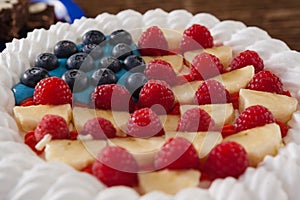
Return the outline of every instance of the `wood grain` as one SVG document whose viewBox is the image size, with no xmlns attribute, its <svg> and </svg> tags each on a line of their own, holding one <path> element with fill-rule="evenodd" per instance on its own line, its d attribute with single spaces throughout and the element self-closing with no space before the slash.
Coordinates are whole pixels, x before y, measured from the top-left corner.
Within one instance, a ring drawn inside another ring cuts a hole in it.
<svg viewBox="0 0 300 200">
<path fill-rule="evenodd" d="M 194 14 L 201 12 L 207 12 L 212 14 L 222 20 L 231 19 L 242 21 L 249 26 L 257 26 L 267 31 L 273 37 L 284 41 L 288 44 L 290 48 L 300 51 L 300 0 L 257 0 L 245 1 L 223 0 L 146 0 L 126 0 L 122 1 L 102 0 L 73 0 L 80 5 L 89 17 L 94 17 L 103 12 L 107 12 L 115 14 L 124 9 L 133 9 L 143 13 L 150 9 L 161 8 L 166 11 L 171 11 L 175 9 L 185 9 Z"/>
</svg>

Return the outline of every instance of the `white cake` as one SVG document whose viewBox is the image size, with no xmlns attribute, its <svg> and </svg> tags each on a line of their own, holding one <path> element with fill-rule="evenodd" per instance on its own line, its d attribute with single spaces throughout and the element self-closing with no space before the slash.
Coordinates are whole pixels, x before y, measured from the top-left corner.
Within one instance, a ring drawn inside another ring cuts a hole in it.
<svg viewBox="0 0 300 200">
<path fill-rule="evenodd" d="M 248 27 L 241 22 L 228 20 L 220 21 L 215 17 L 206 13 L 194 15 L 184 10 L 177 10 L 167 13 L 160 9 L 147 11 L 144 15 L 132 10 L 126 10 L 114 15 L 106 13 L 100 14 L 94 19 L 85 18 L 75 21 L 72 25 L 61 23 L 51 26 L 49 32 L 41 29 L 28 34 L 28 38 L 12 41 L 0 55 L 0 99 L 0 199 L 7 200 L 63 200 L 70 199 L 74 200 L 85 199 L 106 200 L 110 199 L 147 200 L 167 200 L 218 199 L 223 200 L 228 199 L 232 200 L 249 199 L 297 200 L 300 196 L 298 185 L 300 181 L 300 113 L 299 109 L 294 113 L 292 119 L 287 123 L 291 127 L 285 140 L 287 145 L 281 149 L 276 157 L 267 156 L 257 168 L 249 168 L 239 179 L 229 178 L 215 180 L 209 189 L 191 188 L 180 191 L 174 196 L 156 191 L 141 196 L 132 188 L 120 186 L 107 188 L 94 177 L 85 173 L 79 172 L 68 166 L 61 163 L 49 163 L 39 158 L 24 144 L 18 133 L 18 127 L 12 115 L 12 111 L 14 104 L 14 98 L 11 90 L 12 86 L 18 82 L 20 74 L 32 63 L 39 52 L 52 51 L 55 43 L 60 40 L 65 39 L 77 42 L 86 31 L 96 28 L 106 34 L 121 28 L 129 30 L 157 25 L 164 28 L 182 30 L 195 23 L 201 24 L 209 28 L 216 44 L 224 44 L 232 47 L 235 55 L 246 49 L 255 50 L 264 60 L 266 68 L 271 70 L 281 77 L 284 87 L 290 91 L 294 97 L 300 100 L 300 52 L 292 51 L 284 42 L 271 38 L 265 31 L 255 27 Z M 138 30 L 134 34 L 141 34 Z"/>
</svg>

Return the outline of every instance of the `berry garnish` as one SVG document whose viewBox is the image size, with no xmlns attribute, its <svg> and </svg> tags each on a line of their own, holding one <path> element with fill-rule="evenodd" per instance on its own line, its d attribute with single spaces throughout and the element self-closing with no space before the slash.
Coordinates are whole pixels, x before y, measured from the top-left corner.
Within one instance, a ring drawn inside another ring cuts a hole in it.
<svg viewBox="0 0 300 200">
<path fill-rule="evenodd" d="M 103 139 L 116 137 L 116 130 L 113 125 L 110 121 L 101 117 L 96 117 L 87 121 L 84 125 L 82 129 L 79 134 L 82 135 L 86 135 L 90 134 L 93 138 L 94 139 Z"/>
<path fill-rule="evenodd" d="M 261 91 L 275 93 L 279 94 L 283 94 L 283 85 L 279 77 L 269 71 L 261 71 L 259 72 L 253 76 L 252 80 L 248 83 L 247 88 L 248 89 Z"/>
<path fill-rule="evenodd" d="M 138 165 L 135 159 L 129 152 L 122 148 L 117 146 L 107 146 L 101 150 L 97 157 L 92 166 L 92 174 L 96 177 L 107 186 L 125 185 L 126 186 L 135 186 L 138 184 L 137 173 L 139 169 Z"/>
<path fill-rule="evenodd" d="M 224 73 L 224 69 L 223 65 L 217 57 L 211 54 L 207 53 L 204 52 L 196 56 L 191 63 L 190 74 L 194 81 L 195 80 L 205 80 L 210 78 L 221 74 Z"/>
<path fill-rule="evenodd" d="M 213 38 L 210 33 L 208 29 L 204 26 L 198 24 L 194 24 L 189 28 L 184 31 L 182 41 L 181 39 L 180 48 L 182 52 L 184 52 L 192 50 L 207 48 L 209 48 L 213 47 Z"/>
<path fill-rule="evenodd" d="M 83 52 L 85 53 L 90 55 L 88 56 L 90 56 L 95 60 L 99 58 L 103 55 L 103 52 L 101 46 L 96 44 L 86 44 L 88 45 L 84 45 L 82 49 L 82 53 Z"/>
<path fill-rule="evenodd" d="M 69 70 L 65 72 L 62 76 L 62 79 L 67 83 L 71 90 L 71 91 L 75 92 L 79 92 L 87 88 L 89 84 L 89 79 L 87 75 L 83 71 L 76 69 L 72 69 L 74 70 Z"/>
<path fill-rule="evenodd" d="M 57 77 L 51 77 L 43 79 L 36 85 L 34 92 L 33 99 L 33 100 L 36 105 L 41 104 L 46 105 L 44 104 L 56 105 L 67 104 L 71 104 L 72 100 L 72 94 L 70 89 L 67 83 L 61 79 Z"/>
<path fill-rule="evenodd" d="M 122 67 L 121 64 L 117 58 L 111 56 L 107 56 L 103 58 L 99 61 L 98 68 L 106 68 L 111 70 L 116 73 L 116 72 L 120 71 Z"/>
<path fill-rule="evenodd" d="M 97 87 L 96 87 L 91 96 L 91 99 L 94 106 L 99 109 L 113 110 L 122 111 L 127 111 L 132 112 L 134 108 L 134 103 L 132 99 L 130 94 L 126 88 L 120 85 L 114 84 L 105 84 Z"/>
<path fill-rule="evenodd" d="M 113 57 L 115 57 L 121 60 L 123 60 L 127 57 L 133 54 L 132 50 L 130 46 L 124 43 L 120 43 L 113 47 L 113 48 L 111 53 Z"/>
<path fill-rule="evenodd" d="M 285 124 L 277 120 L 276 121 L 277 125 L 279 125 L 281 133 L 281 137 L 283 138 L 286 137 L 289 129 L 289 127 Z"/>
<path fill-rule="evenodd" d="M 141 90 L 139 95 L 139 99 L 138 103 L 141 108 L 144 107 L 148 107 L 152 109 L 155 112 L 159 114 L 166 113 L 170 112 L 174 106 L 175 102 L 175 97 L 172 91 L 169 87 L 169 86 L 165 81 L 159 80 L 149 80 L 144 86 Z"/>
<path fill-rule="evenodd" d="M 22 81 L 20 82 L 29 87 L 30 87 L 34 88 L 39 81 L 45 78 L 49 77 L 49 74 L 47 70 L 43 68 L 35 67 L 34 67 L 27 69 L 22 75 L 20 81 Z"/>
<path fill-rule="evenodd" d="M 34 132 L 36 131 L 32 130 L 25 134 L 24 139 L 24 143 L 30 147 L 35 153 L 39 155 L 43 153 L 43 150 L 40 151 L 35 148 L 36 144 L 38 143 L 34 135 Z"/>
<path fill-rule="evenodd" d="M 52 139 L 68 139 L 69 137 L 69 130 L 68 125 L 64 118 L 60 116 L 56 115 L 48 114 L 44 116 L 38 124 L 35 130 L 34 134 L 37 141 L 39 141 L 44 138 L 45 135 L 50 134 L 52 137 Z"/>
<path fill-rule="evenodd" d="M 98 45 L 102 43 L 104 40 L 105 42 L 105 35 L 101 32 L 97 30 L 91 30 L 87 32 L 83 35 L 82 41 L 83 39 L 83 44 L 85 45 L 90 44 L 94 44 Z"/>
<path fill-rule="evenodd" d="M 33 101 L 33 97 L 30 97 L 24 100 L 20 103 L 20 106 L 30 106 L 35 105 Z"/>
<path fill-rule="evenodd" d="M 43 68 L 47 70 L 52 70 L 58 67 L 59 65 L 58 59 L 57 58 L 54 54 L 50 53 L 42 53 L 38 55 L 35 61 L 34 66 L 37 67 Z"/>
<path fill-rule="evenodd" d="M 107 68 L 100 68 L 92 74 L 91 79 L 91 83 L 95 86 L 106 84 L 113 84 L 117 82 L 117 78 L 114 72 L 111 70 Z"/>
<path fill-rule="evenodd" d="M 246 150 L 239 144 L 235 142 L 224 142 L 215 146 L 208 155 L 208 156 L 204 164 L 203 171 L 207 174 L 213 179 L 218 178 L 224 178 L 230 176 L 237 178 L 242 174 L 244 173 L 246 169 L 249 165 L 249 159 Z"/>
<path fill-rule="evenodd" d="M 124 68 L 129 71 L 132 72 L 144 72 L 145 66 L 146 66 L 145 62 L 141 56 L 133 55 L 131 55 L 127 57 L 126 58 L 124 61 Z"/>
<path fill-rule="evenodd" d="M 221 130 L 222 137 L 225 138 L 231 135 L 237 134 L 236 133 L 236 131 L 234 125 L 230 124 L 227 124 L 223 126 Z"/>
<path fill-rule="evenodd" d="M 170 86 L 176 85 L 177 81 L 177 76 L 171 64 L 166 61 L 160 59 L 157 59 L 153 60 L 149 63 L 147 65 L 144 71 L 145 75 L 147 76 L 149 80 L 151 79 L 162 80 L 167 82 Z"/>
<path fill-rule="evenodd" d="M 247 108 L 241 113 L 235 121 L 234 125 L 237 132 L 249 129 L 260 126 L 263 126 L 270 123 L 274 123 L 275 121 L 275 119 L 273 115 L 266 107 L 259 105 L 255 105 Z"/>
<path fill-rule="evenodd" d="M 130 74 L 126 79 L 125 82 L 125 86 L 132 95 L 134 97 L 137 99 L 139 98 L 139 95 L 140 91 L 144 85 L 145 85 L 148 80 L 146 76 L 142 73 L 137 72 L 137 73 Z"/>
<path fill-rule="evenodd" d="M 181 116 L 180 121 L 179 119 L 177 130 L 181 132 L 196 132 L 203 131 L 214 130 L 216 129 L 215 125 L 216 126 L 214 121 L 208 113 L 202 109 L 197 107 L 188 110 L 182 115 Z"/>
<path fill-rule="evenodd" d="M 109 39 L 109 43 L 113 45 L 115 45 L 119 43 L 124 43 L 130 45 L 132 42 L 132 38 L 130 33 L 125 30 L 121 29 L 114 31 L 110 34 Z"/>
<path fill-rule="evenodd" d="M 168 43 L 162 31 L 156 26 L 151 26 L 153 27 L 150 27 L 143 32 L 138 42 L 138 46 L 140 53 L 144 56 L 159 56 L 166 55 L 168 52 Z"/>
<path fill-rule="evenodd" d="M 195 100 L 194 98 L 195 103 L 200 105 L 211 104 L 222 104 L 230 102 L 230 97 L 229 93 L 224 87 L 221 83 L 215 80 L 209 80 L 202 82 L 199 86 L 195 94 Z"/>
<path fill-rule="evenodd" d="M 137 110 L 131 114 L 130 119 L 129 119 L 126 131 L 127 135 L 134 137 L 142 138 L 146 138 L 154 136 L 160 136 L 164 134 L 164 130 L 161 122 L 158 116 L 149 108 L 143 108 L 139 110 Z"/>
<path fill-rule="evenodd" d="M 69 57 L 66 64 L 66 68 L 69 70 L 72 69 L 80 69 L 82 71 L 87 72 L 92 70 L 93 68 L 94 70 L 94 63 L 92 57 L 85 53 L 81 52 L 79 53 L 73 54 L 73 55 Z"/>
<path fill-rule="evenodd" d="M 194 147 L 192 143 L 186 139 L 182 137 L 174 137 L 176 138 L 171 138 L 165 142 L 160 151 L 155 155 L 154 164 L 156 169 L 171 169 L 175 170 L 188 169 L 199 169 L 200 161 L 198 154 Z"/>
<path fill-rule="evenodd" d="M 60 41 L 55 45 L 54 49 L 54 53 L 57 57 L 58 58 L 67 58 L 76 53 L 77 53 L 78 50 L 76 44 L 74 42 L 66 40 L 62 40 L 64 41 Z"/>
<path fill-rule="evenodd" d="M 239 55 L 233 59 L 231 63 L 230 68 L 232 70 L 238 69 L 249 65 L 253 65 L 255 69 L 255 73 L 259 73 L 258 72 L 263 70 L 264 66 L 264 62 L 256 52 L 251 50 L 247 50 L 242 52 Z"/>
</svg>

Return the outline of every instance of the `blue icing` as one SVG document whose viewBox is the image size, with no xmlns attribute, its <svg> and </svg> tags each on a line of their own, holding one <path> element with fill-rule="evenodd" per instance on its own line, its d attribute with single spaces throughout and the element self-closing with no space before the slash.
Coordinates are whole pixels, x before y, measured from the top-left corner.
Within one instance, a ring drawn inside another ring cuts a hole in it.
<svg viewBox="0 0 300 200">
<path fill-rule="evenodd" d="M 52 70 L 48 71 L 50 76 L 53 76 L 60 77 L 67 71 L 66 66 L 67 59 L 65 58 L 61 58 L 63 59 L 58 59 L 59 61 L 59 66 L 56 68 Z"/>
<path fill-rule="evenodd" d="M 82 44 L 77 44 L 78 53 L 79 52 L 81 52 L 83 47 L 85 46 Z"/>
<path fill-rule="evenodd" d="M 75 102 L 81 102 L 79 103 L 89 104 L 90 102 L 90 95 L 93 91 L 95 87 L 95 86 L 90 85 L 89 87 L 84 90 L 79 92 L 73 93 L 73 97 Z"/>
<path fill-rule="evenodd" d="M 34 88 L 29 87 L 21 83 L 17 84 L 12 88 L 13 94 L 14 92 L 15 102 L 18 106 L 20 103 L 28 98 L 32 97 L 34 92 Z"/>
</svg>

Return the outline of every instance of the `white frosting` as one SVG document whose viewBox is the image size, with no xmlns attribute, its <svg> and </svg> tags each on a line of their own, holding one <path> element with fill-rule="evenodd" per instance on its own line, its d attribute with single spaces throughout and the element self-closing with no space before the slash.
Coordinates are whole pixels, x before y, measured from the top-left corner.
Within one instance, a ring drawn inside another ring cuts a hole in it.
<svg viewBox="0 0 300 200">
<path fill-rule="evenodd" d="M 194 24 L 200 24 L 205 26 L 210 29 L 211 28 L 218 24 L 221 21 L 214 16 L 210 14 L 206 13 L 199 13 L 195 15 L 191 18 L 191 19 L 187 26 L 185 27 L 187 28 L 193 25 Z"/>
<path fill-rule="evenodd" d="M 19 131 L 16 131 L 6 127 L 0 127 L 0 139 L 1 143 L 3 141 L 9 141 L 22 142 L 22 139 L 18 132 Z"/>
<path fill-rule="evenodd" d="M 0 160 L 4 159 L 5 157 L 10 155 L 12 154 L 29 155 L 35 155 L 33 151 L 32 152 L 30 148 L 25 145 L 21 143 L 19 143 L 12 141 L 0 141 Z"/>
<path fill-rule="evenodd" d="M 8 112 L 2 111 L 0 109 L 0 114 L 1 118 L 0 123 L 0 127 L 4 127 L 14 130 L 14 131 L 18 131 L 18 127 L 16 122 L 12 116 L 7 113 Z"/>
<path fill-rule="evenodd" d="M 189 188 L 179 191 L 175 196 L 175 200 L 195 200 L 202 199 L 209 200 L 213 200 L 212 196 L 209 194 L 208 190 L 203 189 L 199 188 Z"/>
<path fill-rule="evenodd" d="M 2 110 L 9 113 L 10 114 L 12 114 L 12 111 L 15 104 L 14 97 L 14 95 L 12 91 L 9 87 L 0 84 L 0 92 L 1 90 L 0 97 L 1 101 L 0 102 L 0 110 Z"/>
<path fill-rule="evenodd" d="M 143 26 L 145 27 L 149 27 L 155 25 L 161 27 L 167 27 L 167 20 L 168 13 L 164 11 L 161 9 L 156 9 L 154 10 L 150 10 L 145 13 L 142 18 L 143 20 Z"/>
<path fill-rule="evenodd" d="M 300 165 L 300 159 L 299 154 L 300 156 L 300 146 L 294 143 L 289 143 L 286 147 L 280 150 L 279 155 L 281 155 L 287 158 L 294 160 L 297 164 L 299 167 Z"/>
<path fill-rule="evenodd" d="M 173 197 L 172 196 L 159 191 L 152 191 L 154 192 L 150 192 L 142 196 L 139 200 L 173 200 Z"/>
<path fill-rule="evenodd" d="M 113 187 L 107 188 L 103 190 L 96 196 L 95 200 L 110 200 L 114 199 L 131 200 L 138 200 L 140 196 L 139 195 L 136 191 L 131 188 L 122 186 L 117 186 Z"/>
</svg>

